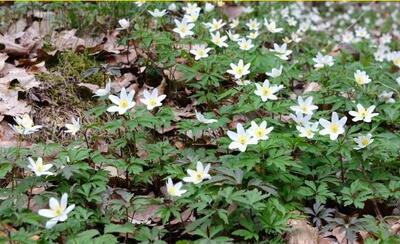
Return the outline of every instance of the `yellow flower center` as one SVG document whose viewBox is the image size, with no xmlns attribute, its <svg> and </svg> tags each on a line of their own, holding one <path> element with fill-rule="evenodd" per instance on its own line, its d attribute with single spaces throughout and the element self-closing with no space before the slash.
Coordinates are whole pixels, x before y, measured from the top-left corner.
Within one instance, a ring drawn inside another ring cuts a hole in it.
<svg viewBox="0 0 400 244">
<path fill-rule="evenodd" d="M 202 181 L 204 177 L 204 173 L 202 172 L 197 172 L 195 176 L 195 179 L 198 181 Z"/>
<path fill-rule="evenodd" d="M 335 134 L 337 134 L 339 131 L 339 125 L 335 123 L 333 124 L 331 124 L 330 127 L 330 131 Z"/>
<path fill-rule="evenodd" d="M 262 91 L 262 95 L 264 96 L 268 96 L 272 95 L 272 89 L 268 87 L 263 87 L 261 93 Z"/>
<path fill-rule="evenodd" d="M 124 109 L 128 108 L 129 106 L 128 100 L 127 99 L 124 99 L 120 100 L 119 106 Z"/>
<path fill-rule="evenodd" d="M 180 32 L 185 33 L 187 32 L 187 30 L 186 26 L 180 26 L 179 28 Z"/>
<path fill-rule="evenodd" d="M 243 145 L 247 144 L 248 140 L 247 136 L 241 135 L 243 136 L 239 136 L 238 141 L 239 143 Z"/>
<path fill-rule="evenodd" d="M 367 146 L 369 143 L 369 139 L 368 138 L 364 138 L 361 140 L 361 144 L 364 146 Z"/>
<path fill-rule="evenodd" d="M 44 170 L 44 165 L 41 163 L 37 163 L 36 166 L 36 170 L 40 172 L 43 172 Z"/>
<path fill-rule="evenodd" d="M 243 74 L 244 69 L 241 67 L 237 67 L 236 69 L 236 73 L 239 74 Z"/>
<path fill-rule="evenodd" d="M 174 187 L 172 186 L 167 188 L 167 192 L 171 195 L 177 195 L 177 189 Z"/>
<path fill-rule="evenodd" d="M 400 67 L 400 58 L 397 58 L 393 60 L 393 62 L 395 65 Z"/>
<path fill-rule="evenodd" d="M 364 117 L 368 115 L 368 114 L 367 110 L 363 109 L 362 108 L 359 112 L 360 116 L 363 116 Z"/>
<path fill-rule="evenodd" d="M 63 212 L 63 208 L 60 206 L 58 207 L 54 210 L 54 215 L 56 216 L 60 216 Z"/>
<path fill-rule="evenodd" d="M 261 128 L 258 128 L 255 133 L 256 137 L 260 138 L 264 136 L 265 134 L 265 129 Z"/>
<path fill-rule="evenodd" d="M 355 82 L 361 85 L 367 82 L 366 81 L 366 80 L 364 76 L 357 75 L 355 79 L 357 81 Z"/>
<path fill-rule="evenodd" d="M 303 104 L 303 105 L 300 106 L 300 108 L 303 112 L 307 113 L 308 111 L 308 106 Z"/>
<path fill-rule="evenodd" d="M 150 104 L 148 105 L 155 106 L 157 105 L 157 100 L 155 98 L 151 98 L 151 100 L 150 98 L 148 103 Z"/>
<path fill-rule="evenodd" d="M 306 130 L 306 135 L 309 137 L 313 136 L 313 132 L 310 128 Z"/>
</svg>

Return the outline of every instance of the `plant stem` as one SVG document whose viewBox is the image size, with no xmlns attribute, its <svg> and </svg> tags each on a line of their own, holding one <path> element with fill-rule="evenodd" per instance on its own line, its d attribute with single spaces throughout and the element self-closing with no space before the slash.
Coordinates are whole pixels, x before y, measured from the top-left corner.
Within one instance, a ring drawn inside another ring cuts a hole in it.
<svg viewBox="0 0 400 244">
<path fill-rule="evenodd" d="M 30 204 L 32 197 L 33 188 L 35 184 L 36 178 L 36 176 L 33 180 L 32 184 L 30 188 L 30 190 L 28 196 L 27 209 L 31 208 L 30 207 Z"/>
</svg>

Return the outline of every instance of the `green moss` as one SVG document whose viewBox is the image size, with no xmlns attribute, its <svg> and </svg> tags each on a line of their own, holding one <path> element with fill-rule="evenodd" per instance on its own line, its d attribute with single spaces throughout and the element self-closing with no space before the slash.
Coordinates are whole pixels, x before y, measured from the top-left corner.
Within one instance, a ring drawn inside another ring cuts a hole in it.
<svg viewBox="0 0 400 244">
<path fill-rule="evenodd" d="M 76 81 L 90 83 L 92 84 L 103 85 L 107 77 L 104 73 L 100 72 L 95 73 L 85 78 L 82 74 L 86 71 L 91 68 L 101 66 L 94 59 L 87 54 L 83 53 L 84 54 L 78 54 L 71 51 L 68 51 L 61 54 L 59 58 L 59 64 L 55 68 L 58 72 L 62 74 L 62 76 L 70 80 L 74 80 Z"/>
<path fill-rule="evenodd" d="M 100 71 L 85 78 L 82 74 L 89 69 L 94 67 L 98 67 L 101 65 L 90 56 L 84 53 L 82 54 L 75 53 L 71 51 L 61 53 L 57 58 L 57 61 L 50 67 L 48 67 L 48 73 L 40 73 L 36 75 L 36 78 L 42 82 L 43 86 L 42 92 L 57 106 L 71 106 L 84 109 L 91 106 L 92 101 L 92 95 L 88 89 L 78 85 L 80 83 L 89 83 L 103 86 L 108 77 L 105 73 Z"/>
</svg>

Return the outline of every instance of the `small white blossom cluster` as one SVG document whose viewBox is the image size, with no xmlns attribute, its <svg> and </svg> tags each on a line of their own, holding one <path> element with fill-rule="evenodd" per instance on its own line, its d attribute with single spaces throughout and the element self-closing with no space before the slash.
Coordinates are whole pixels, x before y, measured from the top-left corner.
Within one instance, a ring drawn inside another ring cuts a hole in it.
<svg viewBox="0 0 400 244">
<path fill-rule="evenodd" d="M 188 169 L 187 170 L 188 176 L 183 178 L 183 182 L 184 181 L 188 183 L 198 184 L 202 182 L 206 179 L 211 179 L 211 175 L 209 173 L 210 168 L 211 164 L 207 164 L 204 168 L 204 166 L 199 160 L 196 164 L 196 170 Z M 171 178 L 169 177 L 168 177 L 166 185 L 167 192 L 170 196 L 179 197 L 183 195 L 183 194 L 187 192 L 187 190 L 182 189 L 183 185 L 181 181 L 174 184 Z"/>
</svg>

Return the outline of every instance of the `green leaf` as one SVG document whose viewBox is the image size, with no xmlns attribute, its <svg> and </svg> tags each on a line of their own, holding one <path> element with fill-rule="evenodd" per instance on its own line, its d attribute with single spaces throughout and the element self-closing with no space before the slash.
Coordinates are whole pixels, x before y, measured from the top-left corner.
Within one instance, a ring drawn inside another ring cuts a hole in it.
<svg viewBox="0 0 400 244">
<path fill-rule="evenodd" d="M 3 163 L 1 164 L 0 165 L 0 179 L 5 177 L 7 174 L 8 173 L 12 170 L 12 164 L 8 163 Z"/>
<path fill-rule="evenodd" d="M 134 225 L 129 223 L 123 225 L 113 224 L 107 224 L 104 229 L 104 233 L 133 233 L 135 229 Z"/>
</svg>

